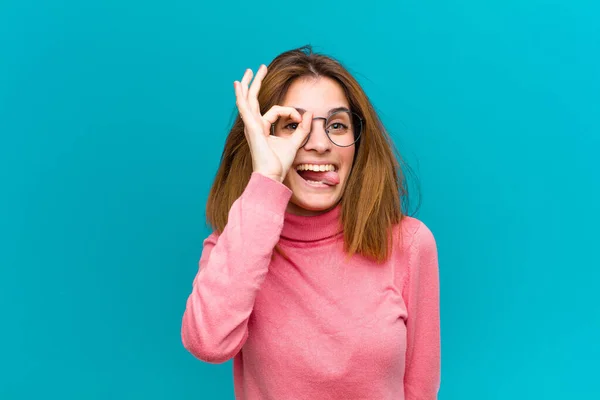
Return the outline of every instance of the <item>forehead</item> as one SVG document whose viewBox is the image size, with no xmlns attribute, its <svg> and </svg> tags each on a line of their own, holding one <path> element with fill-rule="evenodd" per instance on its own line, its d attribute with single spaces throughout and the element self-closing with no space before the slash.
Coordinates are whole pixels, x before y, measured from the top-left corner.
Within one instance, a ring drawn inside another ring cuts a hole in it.
<svg viewBox="0 0 600 400">
<path fill-rule="evenodd" d="M 301 78 L 294 81 L 290 86 L 284 98 L 282 105 L 305 109 L 316 114 L 327 113 L 330 109 L 338 107 L 344 107 L 349 108 L 349 104 L 344 91 L 340 84 L 330 78 L 325 77 L 311 78 Z"/>
</svg>

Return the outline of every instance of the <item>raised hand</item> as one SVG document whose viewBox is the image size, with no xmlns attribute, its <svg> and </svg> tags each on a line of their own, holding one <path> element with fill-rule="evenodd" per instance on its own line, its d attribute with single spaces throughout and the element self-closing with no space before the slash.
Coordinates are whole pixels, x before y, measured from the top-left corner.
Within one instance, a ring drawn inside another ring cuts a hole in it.
<svg viewBox="0 0 600 400">
<path fill-rule="evenodd" d="M 266 65 L 261 65 L 250 87 L 248 87 L 253 75 L 250 69 L 246 70 L 241 82 L 235 81 L 234 86 L 236 97 L 236 104 L 244 124 L 244 132 L 250 148 L 253 164 L 253 171 L 260 173 L 272 179 L 282 182 L 287 174 L 300 147 L 311 130 L 312 114 L 307 112 L 302 115 L 294 108 L 288 107 L 274 106 L 261 116 L 258 95 L 262 81 L 268 71 Z M 290 117 L 294 122 L 299 123 L 298 127 L 292 134 L 285 137 L 279 137 L 270 134 L 272 124 L 276 122 L 281 117 Z"/>
</svg>

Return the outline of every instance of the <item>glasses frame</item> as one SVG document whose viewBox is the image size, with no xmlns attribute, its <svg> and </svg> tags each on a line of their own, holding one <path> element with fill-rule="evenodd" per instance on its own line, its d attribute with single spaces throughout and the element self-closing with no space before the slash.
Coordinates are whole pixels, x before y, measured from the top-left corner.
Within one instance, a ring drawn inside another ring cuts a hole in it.
<svg viewBox="0 0 600 400">
<path fill-rule="evenodd" d="M 331 143 L 338 147 L 349 147 L 357 143 L 362 135 L 363 127 L 363 120 L 361 116 L 355 112 L 348 110 L 341 110 L 335 112 L 328 117 L 316 117 L 312 118 L 313 121 L 318 120 L 324 120 L 324 129 L 327 136 Z M 356 127 L 354 123 L 354 118 L 353 119 L 353 124 L 352 128 L 354 132 L 355 140 L 351 144 L 345 145 L 339 145 L 333 141 L 329 134 L 329 130 L 327 128 L 327 121 L 331 118 L 340 113 L 347 113 L 351 114 L 351 116 L 356 118 L 359 123 L 359 127 L 358 136 L 356 133 Z M 307 143 L 310 137 L 312 130 L 308 134 L 304 142 L 300 147 L 304 147 Z M 271 135 L 275 135 L 275 123 L 271 125 Z"/>
</svg>

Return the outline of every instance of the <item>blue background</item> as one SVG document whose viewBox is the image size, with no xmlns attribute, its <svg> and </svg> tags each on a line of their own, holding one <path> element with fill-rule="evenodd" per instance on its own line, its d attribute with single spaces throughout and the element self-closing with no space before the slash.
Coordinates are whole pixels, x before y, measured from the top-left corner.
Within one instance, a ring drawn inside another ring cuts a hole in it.
<svg viewBox="0 0 600 400">
<path fill-rule="evenodd" d="M 563 399 L 600 398 L 597 376 L 600 353 L 598 225 L 600 221 L 599 137 L 600 131 L 600 7 L 591 0 L 386 1 L 370 2 L 221 2 L 204 5 L 198 1 L 0 1 L 0 318 L 0 399 L 232 399 L 231 362 L 215 366 L 195 360 L 180 344 L 180 322 L 205 237 L 204 205 L 234 110 L 233 81 L 281 52 L 307 43 L 340 59 L 359 79 L 419 179 L 423 204 L 416 216 L 428 224 L 438 240 L 442 290 L 443 369 L 440 399 Z"/>
</svg>

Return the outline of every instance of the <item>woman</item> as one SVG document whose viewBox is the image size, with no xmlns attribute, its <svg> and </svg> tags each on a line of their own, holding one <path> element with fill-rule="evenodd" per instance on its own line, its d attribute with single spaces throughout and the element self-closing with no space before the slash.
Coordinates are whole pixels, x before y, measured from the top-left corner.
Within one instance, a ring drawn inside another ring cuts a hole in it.
<svg viewBox="0 0 600 400">
<path fill-rule="evenodd" d="M 280 54 L 269 67 L 261 66 L 250 85 L 253 73 L 248 69 L 240 82 L 233 82 L 239 114 L 228 136 L 219 169 L 208 199 L 207 218 L 215 231 L 206 239 L 182 322 L 182 340 L 185 348 L 200 360 L 220 364 L 232 358 L 236 399 L 388 399 L 427 400 L 436 398 L 440 381 L 440 338 L 437 246 L 430 230 L 421 221 L 401 214 L 404 181 L 389 139 L 370 102 L 356 80 L 337 61 L 305 47 Z"/>
</svg>

